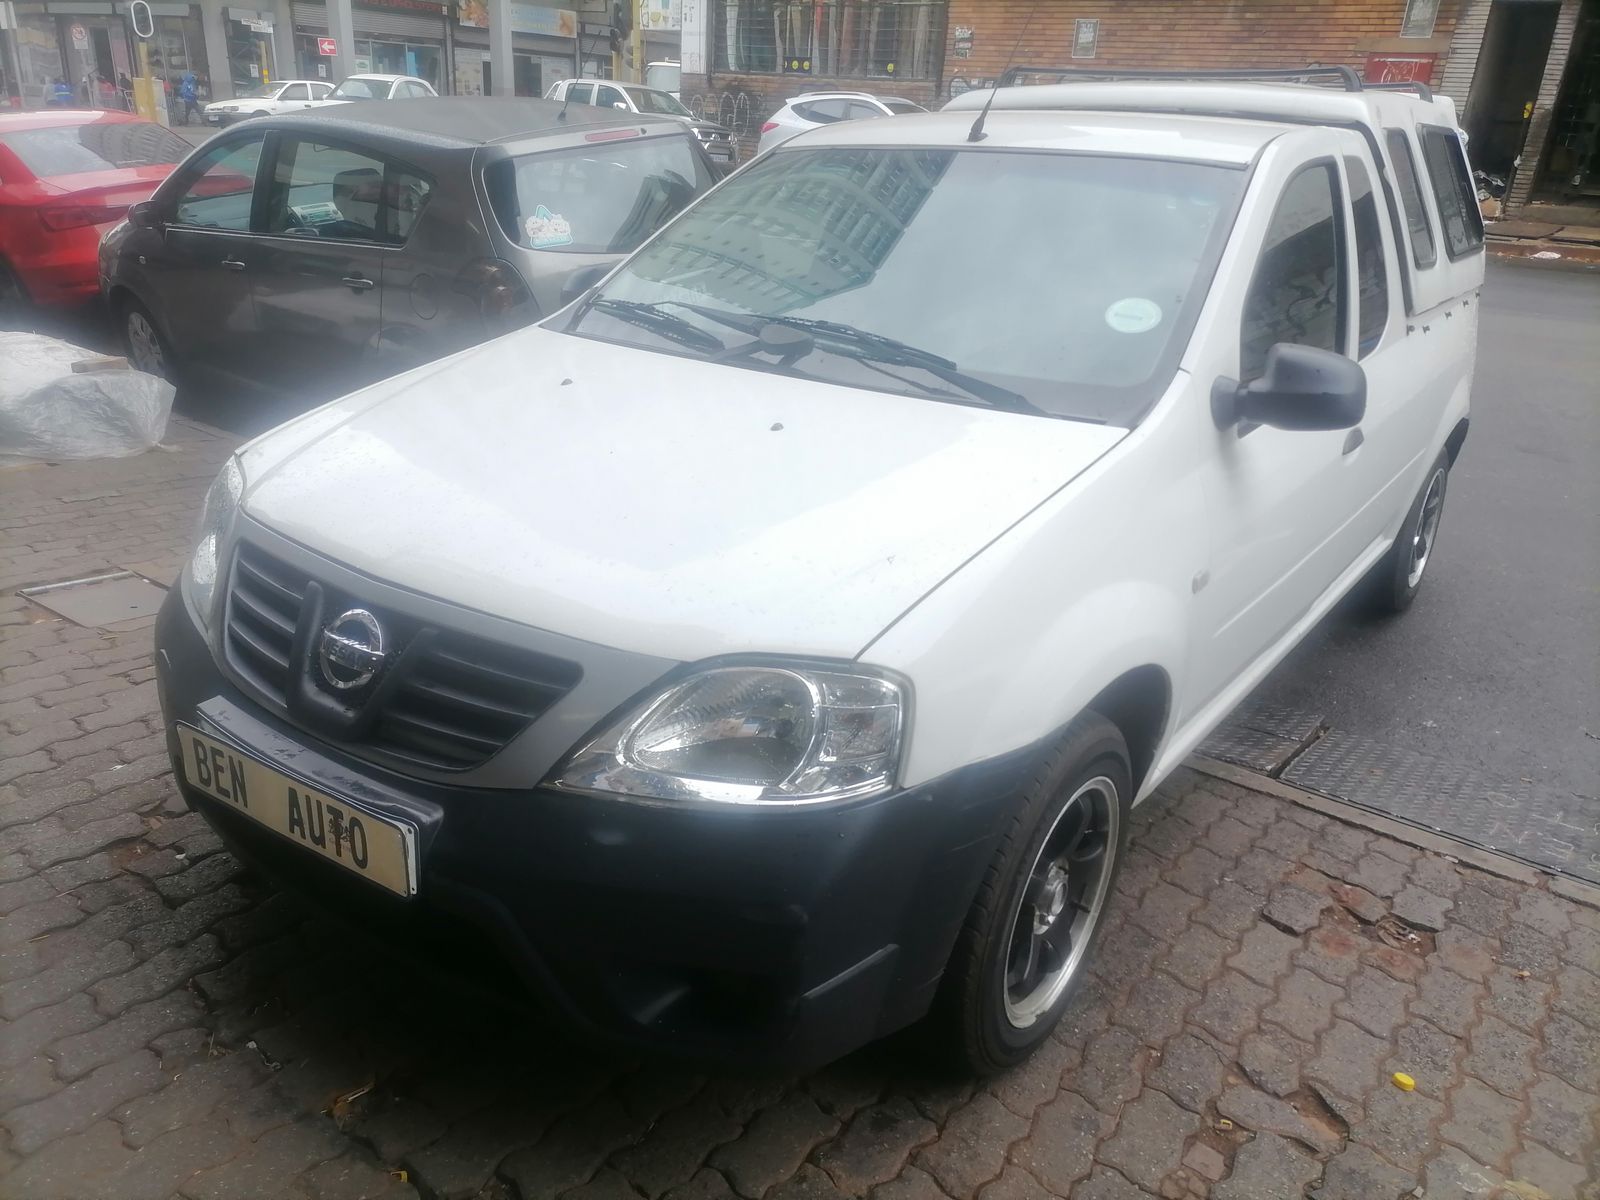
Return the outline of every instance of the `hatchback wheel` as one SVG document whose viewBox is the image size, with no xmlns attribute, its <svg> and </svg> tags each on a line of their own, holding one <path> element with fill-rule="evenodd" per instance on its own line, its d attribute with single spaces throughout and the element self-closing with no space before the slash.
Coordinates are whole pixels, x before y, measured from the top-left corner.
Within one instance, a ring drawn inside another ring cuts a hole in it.
<svg viewBox="0 0 1600 1200">
<path fill-rule="evenodd" d="M 1448 452 L 1442 452 L 1429 471 L 1391 548 L 1374 568 L 1368 580 L 1373 608 L 1380 613 L 1398 614 L 1409 608 L 1420 589 L 1434 556 L 1443 513 L 1451 464 Z"/>
<path fill-rule="evenodd" d="M 986 875 L 956 945 L 945 977 L 939 1015 L 970 1068 L 988 1074 L 1016 1065 L 1049 1036 L 1079 984 L 1099 936 L 1126 839 L 1132 787 L 1127 747 L 1115 725 L 1088 713 L 1070 726 L 1037 772 Z"/>
<path fill-rule="evenodd" d="M 166 343 L 149 312 L 137 302 L 129 300 L 122 306 L 122 336 L 130 363 L 135 369 L 170 381 L 174 379 L 174 362 Z"/>
</svg>

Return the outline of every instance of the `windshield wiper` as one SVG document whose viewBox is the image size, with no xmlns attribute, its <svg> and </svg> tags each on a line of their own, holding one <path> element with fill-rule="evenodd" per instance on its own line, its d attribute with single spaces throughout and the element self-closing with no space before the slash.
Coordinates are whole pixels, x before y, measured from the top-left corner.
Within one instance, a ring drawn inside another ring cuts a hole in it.
<svg viewBox="0 0 1600 1200">
<path fill-rule="evenodd" d="M 831 352 L 850 351 L 847 355 L 869 364 L 906 367 L 925 371 L 991 407 L 1006 411 L 1050 415 L 1013 391 L 963 372 L 954 361 L 881 334 L 873 333 L 841 322 L 793 316 L 764 316 L 733 313 L 681 301 L 661 301 L 665 305 L 681 307 L 750 335 L 756 341 L 725 350 L 725 357 L 765 352 L 780 355 L 788 364 L 810 352 L 815 346 L 775 345 L 761 334 L 764 328 L 774 325 L 810 334 L 813 339 L 824 342 Z M 952 400 L 960 398 L 940 389 L 922 389 Z M 896 375 L 901 382 L 916 384 Z"/>
<path fill-rule="evenodd" d="M 588 308 L 601 311 L 617 319 L 645 329 L 670 342 L 706 353 L 719 353 L 726 350 L 726 345 L 712 334 L 686 319 L 664 311 L 661 304 L 605 298 L 593 300 Z"/>
</svg>

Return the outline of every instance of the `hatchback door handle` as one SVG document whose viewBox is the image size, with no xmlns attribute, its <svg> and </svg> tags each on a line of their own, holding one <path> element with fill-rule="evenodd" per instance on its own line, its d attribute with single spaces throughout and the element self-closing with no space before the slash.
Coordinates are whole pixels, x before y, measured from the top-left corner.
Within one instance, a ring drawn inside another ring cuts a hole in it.
<svg viewBox="0 0 1600 1200">
<path fill-rule="evenodd" d="M 229 270 L 236 271 L 241 271 L 245 269 L 246 264 L 241 260 L 228 258 L 221 261 L 221 266 Z"/>
<path fill-rule="evenodd" d="M 356 291 L 363 291 L 371 289 L 375 286 L 375 282 L 364 277 L 354 276 L 350 277 L 344 277 L 342 281 L 345 285 Z"/>
</svg>

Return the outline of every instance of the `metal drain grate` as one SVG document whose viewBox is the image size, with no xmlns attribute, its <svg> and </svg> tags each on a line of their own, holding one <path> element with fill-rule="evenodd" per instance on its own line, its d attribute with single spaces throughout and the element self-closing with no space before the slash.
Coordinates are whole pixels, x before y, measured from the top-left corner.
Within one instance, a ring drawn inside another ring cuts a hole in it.
<svg viewBox="0 0 1600 1200">
<path fill-rule="evenodd" d="M 121 622 L 154 615 L 166 597 L 166 590 L 131 572 L 117 571 L 102 575 L 42 585 L 20 590 L 20 595 L 70 621 L 86 627 L 105 627 Z"/>
</svg>

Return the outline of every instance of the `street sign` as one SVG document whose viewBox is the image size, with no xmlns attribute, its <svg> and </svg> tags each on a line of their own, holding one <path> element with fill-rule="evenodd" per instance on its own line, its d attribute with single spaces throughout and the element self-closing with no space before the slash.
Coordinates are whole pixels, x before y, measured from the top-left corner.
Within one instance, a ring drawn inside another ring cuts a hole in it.
<svg viewBox="0 0 1600 1200">
<path fill-rule="evenodd" d="M 131 0 L 128 11 L 130 19 L 135 36 L 141 39 L 148 39 L 154 35 L 153 13 L 148 0 Z"/>
<path fill-rule="evenodd" d="M 89 46 L 89 39 L 87 29 L 80 23 L 75 23 L 70 27 L 69 35 L 75 50 L 87 50 Z"/>
<path fill-rule="evenodd" d="M 337 40 L 331 37 L 318 37 L 317 42 L 319 56 L 330 57 L 337 55 Z"/>
</svg>

